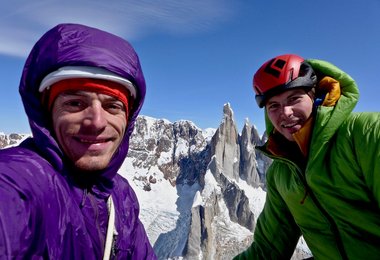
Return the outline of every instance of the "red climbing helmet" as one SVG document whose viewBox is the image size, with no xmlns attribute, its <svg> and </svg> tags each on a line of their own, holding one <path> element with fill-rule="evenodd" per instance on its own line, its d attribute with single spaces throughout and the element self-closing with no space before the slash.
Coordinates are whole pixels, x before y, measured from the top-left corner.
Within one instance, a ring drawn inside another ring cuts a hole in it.
<svg viewBox="0 0 380 260">
<path fill-rule="evenodd" d="M 313 88 L 316 84 L 317 78 L 311 66 L 300 56 L 292 54 L 286 54 L 275 57 L 263 64 L 255 74 L 253 78 L 253 87 L 256 94 L 255 98 L 257 103 L 260 108 L 264 107 L 267 100 L 271 97 L 280 93 L 285 90 L 292 88 Z"/>
</svg>

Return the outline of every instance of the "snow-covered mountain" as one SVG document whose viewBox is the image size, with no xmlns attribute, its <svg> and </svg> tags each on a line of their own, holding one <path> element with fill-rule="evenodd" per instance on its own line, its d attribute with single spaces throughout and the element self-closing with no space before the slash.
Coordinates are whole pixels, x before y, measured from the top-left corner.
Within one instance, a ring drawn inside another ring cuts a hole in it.
<svg viewBox="0 0 380 260">
<path fill-rule="evenodd" d="M 229 259 L 245 249 L 251 244 L 256 221 L 263 207 L 265 200 L 265 172 L 271 161 L 266 157 L 255 151 L 255 145 L 260 145 L 265 141 L 258 133 L 255 127 L 246 121 L 241 134 L 238 133 L 232 110 L 229 104 L 223 106 L 223 118 L 219 128 L 202 130 L 189 121 L 185 120 L 175 122 L 143 116 L 138 117 L 130 142 L 129 154 L 121 168 L 119 173 L 129 180 L 137 195 L 140 205 L 140 218 L 144 225 L 150 240 L 159 259 Z M 305 242 L 301 240 L 292 259 L 302 259 L 310 255 Z M 25 137 L 0 135 L 0 145 L 6 142 L 16 144 Z M 18 142 L 8 141 L 18 139 Z"/>
<path fill-rule="evenodd" d="M 182 257 L 186 259 L 230 259 L 250 243 L 256 219 L 265 201 L 265 193 L 262 189 L 263 183 L 260 179 L 270 161 L 257 163 L 254 146 L 260 139 L 256 130 L 247 123 L 241 136 L 237 132 L 230 106 L 226 103 L 222 123 L 218 129 L 201 130 L 190 121 L 171 122 L 142 116 L 138 118 L 130 144 L 129 154 L 120 171 L 130 182 L 138 196 L 141 207 L 141 218 L 156 252 L 160 259 L 176 259 Z"/>
<path fill-rule="evenodd" d="M 256 153 L 254 145 L 260 145 L 265 141 L 258 133 L 255 127 L 246 121 L 241 134 L 238 133 L 232 110 L 229 104 L 223 106 L 223 118 L 219 128 L 202 130 L 191 122 L 185 120 L 172 123 L 168 121 L 144 116 L 139 117 L 130 144 L 129 155 L 119 172 L 128 179 L 138 196 L 141 208 L 141 219 L 157 254 L 160 259 L 230 259 L 250 245 L 257 218 L 263 207 L 265 200 L 265 172 L 271 161 L 260 153 Z M 309 251 L 302 239 L 292 259 L 303 259 L 309 255 Z"/>
<path fill-rule="evenodd" d="M 25 139 L 30 136 L 32 136 L 29 134 L 20 134 L 14 133 L 10 134 L 6 134 L 2 132 L 0 132 L 0 149 L 17 145 Z"/>
</svg>

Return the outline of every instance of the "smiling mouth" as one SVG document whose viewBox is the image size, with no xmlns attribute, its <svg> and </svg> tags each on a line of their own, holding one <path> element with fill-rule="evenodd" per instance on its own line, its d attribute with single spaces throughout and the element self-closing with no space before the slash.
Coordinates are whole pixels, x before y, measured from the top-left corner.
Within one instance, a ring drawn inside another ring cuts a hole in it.
<svg viewBox="0 0 380 260">
<path fill-rule="evenodd" d="M 291 128 L 297 125 L 299 123 L 295 122 L 291 122 L 293 123 L 289 123 L 285 124 L 286 123 L 281 124 L 281 127 L 286 128 Z"/>
<path fill-rule="evenodd" d="M 85 144 L 98 144 L 105 143 L 111 141 L 111 138 L 103 139 L 95 139 L 97 140 L 92 139 L 76 138 L 75 138 L 77 141 Z"/>
</svg>

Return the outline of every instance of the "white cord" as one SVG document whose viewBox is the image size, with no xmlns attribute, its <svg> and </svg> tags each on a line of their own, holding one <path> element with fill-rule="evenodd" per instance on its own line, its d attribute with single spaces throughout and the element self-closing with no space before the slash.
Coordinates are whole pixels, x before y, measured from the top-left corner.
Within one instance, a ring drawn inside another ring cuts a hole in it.
<svg viewBox="0 0 380 260">
<path fill-rule="evenodd" d="M 109 260 L 110 258 L 112 245 L 113 241 L 113 237 L 115 225 L 115 212 L 112 196 L 110 195 L 107 201 L 107 204 L 109 213 L 108 226 L 107 230 L 105 248 L 104 253 L 103 260 Z"/>
</svg>

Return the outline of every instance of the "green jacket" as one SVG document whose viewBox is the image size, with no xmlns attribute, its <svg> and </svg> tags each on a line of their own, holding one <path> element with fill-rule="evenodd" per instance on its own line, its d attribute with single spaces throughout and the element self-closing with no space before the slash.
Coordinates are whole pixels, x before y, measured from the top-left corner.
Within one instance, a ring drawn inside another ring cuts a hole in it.
<svg viewBox="0 0 380 260">
<path fill-rule="evenodd" d="M 300 236 L 303 236 L 315 259 L 380 259 L 380 113 L 353 113 L 359 94 L 356 83 L 351 77 L 330 63 L 318 60 L 308 60 L 318 75 L 330 76 L 340 82 L 341 90 L 341 95 L 337 103 L 331 107 L 319 106 L 316 111 L 307 161 L 302 166 L 289 159 L 273 155 L 266 150 L 266 145 L 260 148 L 265 153 L 274 160 L 267 172 L 267 192 L 266 203 L 262 212 L 258 219 L 254 234 L 254 241 L 249 248 L 234 259 L 290 259 Z M 273 127 L 267 119 L 267 132 L 271 134 Z"/>
</svg>

